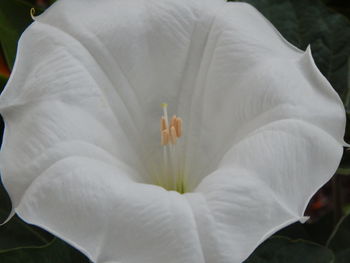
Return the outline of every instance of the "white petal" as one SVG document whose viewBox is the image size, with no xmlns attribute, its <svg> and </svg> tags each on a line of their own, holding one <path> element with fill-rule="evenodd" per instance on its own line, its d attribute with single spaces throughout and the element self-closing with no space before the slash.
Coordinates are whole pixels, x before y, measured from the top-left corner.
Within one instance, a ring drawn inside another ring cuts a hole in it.
<svg viewBox="0 0 350 263">
<path fill-rule="evenodd" d="M 309 48 L 305 53 L 297 50 L 280 37 L 272 26 L 252 7 L 242 4 L 232 4 L 231 8 L 223 9 L 224 14 L 215 20 L 207 46 L 208 51 L 202 62 L 197 83 L 194 90 L 190 121 L 191 125 L 186 154 L 188 174 L 193 187 L 205 177 L 195 190 L 196 194 L 187 194 L 194 211 L 202 243 L 205 258 L 207 262 L 242 262 L 262 241 L 281 228 L 295 221 L 304 221 L 303 213 L 312 195 L 334 175 L 341 158 L 344 132 L 346 122 L 344 108 L 338 96 L 327 81 L 316 68 Z"/>
<path fill-rule="evenodd" d="M 303 52 L 296 49 L 283 39 L 272 26 L 256 9 L 249 5 L 240 3 L 228 3 L 217 16 L 213 24 L 195 84 L 188 92 L 192 92 L 192 100 L 191 107 L 181 107 L 191 115 L 182 114 L 189 125 L 186 131 L 189 135 L 185 140 L 186 148 L 185 153 L 187 158 L 186 171 L 191 179 L 190 188 L 194 188 L 202 178 L 216 169 L 223 155 L 235 144 L 249 135 L 257 129 L 271 122 L 286 119 L 301 120 L 318 127 L 331 136 L 341 144 L 345 145 L 343 138 L 346 120 L 344 107 L 339 97 L 328 82 L 317 69 L 312 58 L 310 48 Z"/>
<path fill-rule="evenodd" d="M 44 23 L 68 35 L 80 43 L 82 48 L 89 52 L 93 59 L 103 72 L 110 85 L 103 83 L 101 89 L 105 89 L 111 106 L 117 102 L 114 96 L 120 97 L 123 105 L 114 110 L 116 116 L 128 114 L 135 125 L 128 128 L 135 138 L 142 131 L 143 140 L 138 141 L 138 144 L 145 144 L 148 156 L 156 155 L 159 148 L 159 131 L 153 127 L 158 127 L 159 117 L 161 113 L 161 103 L 165 102 L 169 104 L 169 112 L 175 114 L 181 106 L 178 99 L 186 81 L 184 72 L 195 75 L 196 69 L 187 69 L 188 61 L 198 61 L 201 57 L 192 54 L 193 47 L 200 49 L 203 46 L 216 10 L 224 4 L 224 0 L 166 0 L 162 1 L 154 0 L 109 0 L 97 3 L 93 0 L 88 1 L 78 0 L 65 0 L 57 2 L 46 12 L 37 19 L 40 23 Z M 157 155 L 152 161 L 157 160 Z"/>
<path fill-rule="evenodd" d="M 74 106 L 84 98 L 89 97 L 90 101 L 85 100 L 84 110 L 94 114 L 98 109 L 102 108 L 97 119 L 105 119 L 104 124 L 110 132 L 115 133 L 119 144 L 128 144 L 122 146 L 110 145 L 115 149 L 122 149 L 123 153 L 119 158 L 134 166 L 136 159 L 151 166 L 158 161 L 159 138 L 158 124 L 161 111 L 160 102 L 169 102 L 171 112 L 176 113 L 179 94 L 185 80 L 183 72 L 189 73 L 196 69 L 188 70 L 186 66 L 190 60 L 199 60 L 199 56 L 193 56 L 193 46 L 203 46 L 215 10 L 224 4 L 224 0 L 197 1 L 181 1 L 107 0 L 96 5 L 95 1 L 69 0 L 62 0 L 57 2 L 42 15 L 28 28 L 20 40 L 16 65 L 11 78 L 0 100 L 0 109 L 12 111 L 21 104 L 30 107 L 38 101 L 61 101 Z M 45 109 L 49 116 L 51 109 Z M 6 120 L 9 127 L 11 121 Z M 5 118 L 10 119 L 4 112 Z"/>
<path fill-rule="evenodd" d="M 92 261 L 101 263 L 109 261 L 131 263 L 162 263 L 193 262 L 204 263 L 200 244 L 192 212 L 185 198 L 176 192 L 169 192 L 160 187 L 150 185 L 133 183 L 122 170 L 93 159 L 84 157 L 68 157 L 58 162 L 43 173 L 28 189 L 20 205 L 16 210 L 20 217 L 29 222 L 40 226 L 63 238 L 86 254 Z"/>
<path fill-rule="evenodd" d="M 203 180 L 193 194 L 189 194 L 188 198 L 194 211 L 205 255 L 206 262 L 229 263 L 237 263 L 241 262 L 263 241 L 276 231 L 293 222 L 303 219 L 303 213 L 311 197 L 335 172 L 342 154 L 342 147 L 336 140 L 319 128 L 303 121 L 287 119 L 273 122 L 263 127 L 238 143 L 228 151 L 217 170 Z"/>
<path fill-rule="evenodd" d="M 158 123 L 160 103 L 166 101 L 173 105 L 181 85 L 189 47 L 197 21 L 202 21 L 199 31 L 207 31 L 207 14 L 199 18 L 207 7 L 198 1 L 105 1 L 95 6 L 96 1 L 57 1 L 57 3 L 35 21 L 22 36 L 19 45 L 16 64 L 10 80 L 0 99 L 0 109 L 7 125 L 0 160 L 3 181 L 10 194 L 14 208 L 24 220 L 43 227 L 78 247 L 94 261 L 155 262 L 203 262 L 202 253 L 192 215 L 187 203 L 180 195 L 166 192 L 160 188 L 147 185 L 133 184 L 129 180 L 145 181 L 139 176 L 145 173 L 143 156 L 153 149 L 143 142 L 158 146 Z M 222 5 L 223 1 L 208 1 L 208 4 Z"/>
<path fill-rule="evenodd" d="M 44 227 L 79 248 L 95 261 L 148 262 L 241 262 L 267 236 L 286 224 L 300 219 L 309 198 L 334 172 L 339 161 L 345 124 L 345 114 L 339 98 L 315 67 L 309 52 L 304 54 L 284 41 L 275 30 L 255 9 L 244 4 L 231 4 L 219 11 L 222 1 L 175 1 L 107 0 L 102 3 L 90 0 L 60 0 L 28 29 L 20 41 L 18 57 L 13 75 L 0 101 L 0 108 L 6 122 L 6 131 L 0 162 L 4 181 L 19 215 L 27 221 Z M 154 153 L 158 146 L 159 104 L 164 101 L 173 106 L 170 110 L 184 118 L 188 172 L 193 186 L 211 171 L 216 171 L 204 179 L 194 193 L 186 195 L 194 211 L 195 221 L 187 202 L 177 194 L 166 192 L 158 187 L 133 183 L 144 180 L 139 175 L 145 172 L 143 156 Z"/>
<path fill-rule="evenodd" d="M 174 101 L 180 85 L 192 32 L 202 9 L 207 9 L 197 1 L 106 1 L 95 6 L 93 0 L 88 4 L 83 0 L 58 1 L 29 27 L 20 39 L 16 63 L 10 80 L 0 99 L 0 109 L 6 123 L 6 128 L 1 161 L 3 180 L 10 193 L 14 206 L 17 206 L 26 187 L 45 169 L 64 156 L 77 155 L 86 155 L 86 149 L 71 142 L 76 141 L 94 145 L 88 152 L 96 151 L 100 148 L 113 158 L 120 160 L 137 170 L 141 174 L 149 174 L 147 164 L 156 162 L 149 159 L 159 146 L 158 122 L 161 101 Z M 209 1 L 208 5 L 221 3 L 224 1 Z M 72 146 L 61 147 L 61 143 Z M 80 11 L 78 16 L 76 10 Z"/>
<path fill-rule="evenodd" d="M 90 56 L 69 38 L 59 34 L 54 38 L 55 31 L 48 30 L 46 25 L 35 23 L 23 36 L 19 45 L 18 59 L 15 70 L 5 92 L 1 98 L 1 113 L 4 118 L 6 126 L 0 161 L 3 181 L 9 191 L 14 207 L 18 205 L 25 190 L 39 175 L 56 162 L 63 158 L 71 156 L 85 156 L 98 159 L 110 164 L 124 164 L 126 170 L 130 170 L 130 176 L 139 174 L 140 169 L 140 162 L 139 157 L 132 146 L 132 139 L 128 137 L 124 125 L 127 116 L 123 119 L 116 119 L 98 85 L 98 78 L 94 79 L 89 73 L 87 66 L 93 67 L 94 63 L 89 63 Z"/>
</svg>

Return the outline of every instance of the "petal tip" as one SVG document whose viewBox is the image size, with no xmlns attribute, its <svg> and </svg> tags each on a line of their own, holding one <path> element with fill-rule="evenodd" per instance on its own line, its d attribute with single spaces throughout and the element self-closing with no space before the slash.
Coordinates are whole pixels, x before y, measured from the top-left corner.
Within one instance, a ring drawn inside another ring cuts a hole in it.
<svg viewBox="0 0 350 263">
<path fill-rule="evenodd" d="M 308 221 L 310 217 L 308 216 L 302 216 L 299 220 L 299 222 L 303 224 L 307 221 Z"/>
<path fill-rule="evenodd" d="M 13 207 L 10 213 L 6 219 L 2 222 L 1 221 L 0 226 L 2 226 L 9 222 L 15 214 L 15 209 L 14 211 Z"/>
</svg>

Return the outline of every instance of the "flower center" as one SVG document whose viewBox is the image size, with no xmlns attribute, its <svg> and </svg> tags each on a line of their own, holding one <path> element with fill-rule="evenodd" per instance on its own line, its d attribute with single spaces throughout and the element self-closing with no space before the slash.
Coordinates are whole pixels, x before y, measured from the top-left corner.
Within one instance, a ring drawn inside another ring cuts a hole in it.
<svg viewBox="0 0 350 263">
<path fill-rule="evenodd" d="M 180 193 L 186 192 L 186 186 L 184 172 L 180 167 L 178 151 L 177 147 L 178 140 L 182 135 L 182 119 L 174 115 L 169 122 L 167 108 L 167 104 L 163 102 L 162 106 L 163 110 L 163 115 L 160 119 L 160 126 L 161 144 L 163 148 L 162 178 L 158 178 L 159 185 L 163 187 L 168 190 L 174 190 Z"/>
</svg>

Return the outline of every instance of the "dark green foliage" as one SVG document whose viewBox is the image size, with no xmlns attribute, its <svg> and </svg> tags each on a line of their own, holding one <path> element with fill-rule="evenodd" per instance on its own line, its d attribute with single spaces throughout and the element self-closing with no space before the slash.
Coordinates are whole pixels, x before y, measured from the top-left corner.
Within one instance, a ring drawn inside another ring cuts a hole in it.
<svg viewBox="0 0 350 263">
<path fill-rule="evenodd" d="M 7 78 L 4 77 L 0 75 L 0 93 L 7 82 Z"/>
<path fill-rule="evenodd" d="M 0 42 L 7 62 L 10 68 L 12 69 L 14 63 L 17 47 L 17 43 L 19 38 L 21 34 L 24 30 L 31 22 L 30 9 L 32 6 L 26 2 L 21 0 L 9 0 L 7 1 L 0 1 Z"/>
<path fill-rule="evenodd" d="M 333 250 L 333 251 L 338 252 L 345 250 L 350 249 L 350 215 L 346 215 L 348 216 L 343 217 L 335 228 L 335 229 L 330 238 L 327 245 Z M 349 260 L 350 262 L 350 257 Z"/>
<path fill-rule="evenodd" d="M 67 263 L 88 263 L 89 261 L 78 251 L 69 246 L 65 243 L 57 238 L 55 238 L 50 242 L 42 246 L 32 247 L 18 248 L 0 251 L 0 262 L 3 263 Z"/>
<path fill-rule="evenodd" d="M 350 215 L 346 215 L 348 216 L 343 217 L 335 228 L 334 231 L 330 237 L 328 241 L 328 247 L 334 251 L 336 259 L 335 263 L 346 263 L 350 262 Z"/>
<path fill-rule="evenodd" d="M 301 239 L 311 241 L 318 244 L 322 245 L 326 245 L 327 241 L 332 233 L 334 226 L 334 214 L 330 212 L 324 215 L 315 222 L 302 224 L 297 222 L 283 229 L 276 233 L 277 236 L 287 237 L 291 239 Z"/>
<path fill-rule="evenodd" d="M 265 242 L 260 246 L 256 250 L 244 263 L 334 263 L 334 256 L 332 252 L 328 249 L 317 244 L 302 240 L 291 240 L 287 238 L 279 237 L 273 237 Z"/>
<path fill-rule="evenodd" d="M 344 250 L 336 254 L 335 259 L 335 263 L 349 263 L 350 261 L 350 249 L 345 249 L 347 250 Z"/>
<path fill-rule="evenodd" d="M 327 219 L 312 225 L 302 225 L 298 223 L 294 224 L 279 232 L 274 236 L 266 241 L 258 247 L 255 251 L 244 263 L 327 263 L 346 263 L 350 262 L 350 216 L 345 216 L 334 229 L 328 240 L 327 245 L 321 245 L 314 242 L 303 240 L 305 238 L 311 239 L 311 240 L 319 238 L 317 232 L 324 232 L 323 227 L 330 228 L 331 214 L 330 214 L 325 217 Z M 290 236 L 291 238 L 278 236 L 282 234 Z M 321 236 L 322 244 L 324 238 L 322 234 Z M 312 235 L 316 234 L 316 238 Z"/>
</svg>

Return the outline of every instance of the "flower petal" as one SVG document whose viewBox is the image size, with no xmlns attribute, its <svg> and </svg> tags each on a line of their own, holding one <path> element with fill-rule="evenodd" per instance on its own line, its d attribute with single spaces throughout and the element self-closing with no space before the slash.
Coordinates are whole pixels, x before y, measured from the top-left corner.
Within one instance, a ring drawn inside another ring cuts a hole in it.
<svg viewBox="0 0 350 263">
<path fill-rule="evenodd" d="M 193 215 L 185 198 L 176 192 L 169 192 L 157 186 L 135 183 L 131 181 L 124 171 L 118 168 L 90 158 L 73 156 L 61 160 L 47 170 L 28 188 L 22 201 L 16 211 L 24 220 L 47 229 L 81 250 L 94 262 L 160 263 L 167 262 L 171 263 L 184 262 L 204 262 Z"/>
<path fill-rule="evenodd" d="M 187 167 L 188 177 L 195 193 L 187 195 L 195 215 L 206 262 L 242 262 L 262 241 L 281 228 L 295 221 L 305 221 L 303 213 L 312 195 L 334 175 L 341 158 L 345 125 L 345 111 L 340 99 L 328 82 L 317 69 L 312 58 L 310 48 L 306 52 L 302 52 L 293 47 L 280 36 L 275 30 L 255 9 L 248 5 L 234 3 L 215 19 L 208 41 L 206 54 L 199 69 L 197 80 L 192 96 L 193 100 L 192 105 L 188 110 L 192 114 L 189 118 L 191 136 L 187 142 Z"/>
<path fill-rule="evenodd" d="M 62 34 L 66 34 L 81 44 L 81 48 L 85 49 L 103 72 L 105 79 L 101 86 L 112 108 L 116 101 L 115 97 L 119 97 L 121 102 L 113 113 L 118 117 L 128 116 L 133 123 L 127 128 L 137 140 L 138 145 L 143 144 L 148 156 L 159 153 L 159 131 L 153 127 L 158 127 L 159 117 L 162 110 L 160 106 L 164 101 L 169 104 L 169 112 L 176 114 L 178 110 L 178 99 L 185 80 L 184 71 L 195 73 L 195 69 L 188 71 L 187 65 L 192 59 L 196 61 L 201 58 L 190 54 L 194 45 L 200 48 L 204 43 L 212 19 L 216 10 L 224 5 L 225 0 L 166 0 L 162 1 L 154 0 L 109 0 L 96 4 L 96 1 L 74 0 L 57 1 L 48 11 L 35 19 L 40 23 L 46 24 Z M 149 161 L 154 163 L 158 161 L 159 155 Z M 93 77 L 95 72 L 90 72 Z"/>
<path fill-rule="evenodd" d="M 124 127 L 125 118 L 117 120 L 100 89 L 99 84 L 103 83 L 103 77 L 94 79 L 89 73 L 89 66 L 98 72 L 98 67 L 91 60 L 90 56 L 77 44 L 68 37 L 56 33 L 43 24 L 35 23 L 22 37 L 19 44 L 18 59 L 13 73 L 0 102 L 1 113 L 4 118 L 6 126 L 0 159 L 3 181 L 10 194 L 14 208 L 18 205 L 25 190 L 39 175 L 56 162 L 63 158 L 71 156 L 84 156 L 97 159 L 110 164 L 123 165 L 136 180 L 140 172 L 140 157 L 133 147 L 132 140 L 128 137 Z"/>
<path fill-rule="evenodd" d="M 94 261 L 151 262 L 204 262 L 192 213 L 186 201 L 177 193 L 169 193 L 158 187 L 135 183 L 131 181 L 144 182 L 145 170 L 143 156 L 154 147 L 158 147 L 158 123 L 160 103 L 165 100 L 174 105 L 180 85 L 193 30 L 203 9 L 207 10 L 203 1 L 105 1 L 96 5 L 96 1 L 61 1 L 57 2 L 28 28 L 20 39 L 16 64 L 10 80 L 0 99 L 0 109 L 6 124 L 6 130 L 0 158 L 3 181 L 11 197 L 14 210 L 26 221 L 43 227 L 79 248 Z M 207 1 L 215 6 L 224 1 Z M 207 31 L 204 23 L 199 31 Z M 153 96 L 159 90 L 159 96 Z"/>
<path fill-rule="evenodd" d="M 315 67 L 309 49 L 305 54 L 288 44 L 256 10 L 245 4 L 237 3 L 221 8 L 223 1 L 180 1 L 108 0 L 98 4 L 91 0 L 61 0 L 41 16 L 23 35 L 14 72 L 0 100 L 0 109 L 6 121 L 6 131 L 0 162 L 4 181 L 16 210 L 23 219 L 47 229 L 79 248 L 94 261 L 149 262 L 241 262 L 265 238 L 286 224 L 301 219 L 308 199 L 334 172 L 341 156 L 345 123 L 344 109 L 339 98 Z M 188 176 L 193 189 L 204 176 L 195 193 L 185 195 L 192 209 L 181 195 L 157 187 L 138 183 L 146 180 L 140 176 L 145 170 L 143 156 L 157 152 L 159 103 L 168 101 L 184 120 Z"/>
<path fill-rule="evenodd" d="M 327 182 L 337 169 L 342 153 L 342 146 L 331 136 L 318 127 L 299 120 L 287 119 L 273 122 L 266 125 L 238 143 L 227 152 L 216 171 L 204 178 L 193 194 L 188 194 L 188 199 L 193 208 L 205 255 L 206 262 L 236 262 L 242 262 L 263 241 L 275 232 L 287 225 L 299 220 L 304 221 L 303 213 L 311 197 L 323 184 Z"/>
<path fill-rule="evenodd" d="M 184 122 L 189 124 L 188 131 L 189 135 L 186 139 L 186 169 L 189 178 L 193 180 L 189 182 L 191 190 L 207 175 L 216 169 L 223 155 L 234 145 L 268 123 L 285 119 L 291 119 L 300 120 L 318 127 L 338 141 L 340 145 L 345 145 L 343 139 L 346 121 L 344 107 L 339 97 L 325 78 L 318 70 L 312 58 L 310 48 L 303 52 L 294 47 L 280 36 L 276 29 L 254 8 L 248 4 L 238 3 L 228 3 L 226 7 L 220 10 L 213 23 L 202 62 L 193 89 L 187 91 L 192 93 L 192 102 L 190 107 L 181 107 L 190 114 L 185 115 Z"/>
</svg>

